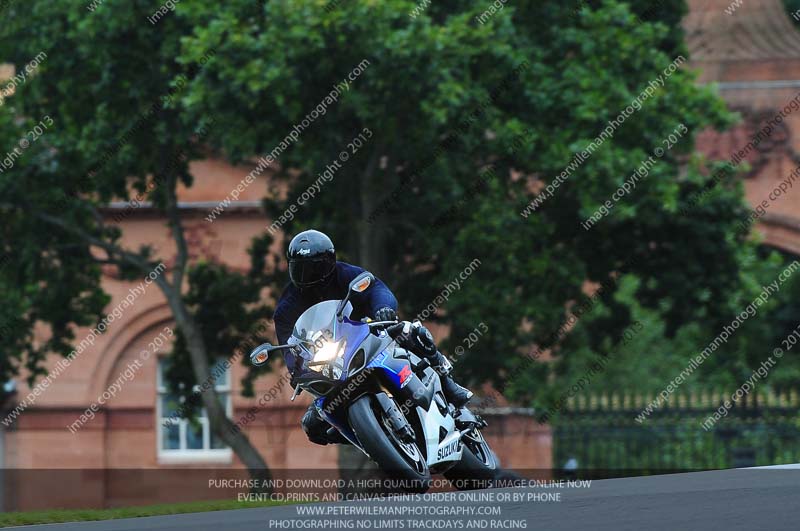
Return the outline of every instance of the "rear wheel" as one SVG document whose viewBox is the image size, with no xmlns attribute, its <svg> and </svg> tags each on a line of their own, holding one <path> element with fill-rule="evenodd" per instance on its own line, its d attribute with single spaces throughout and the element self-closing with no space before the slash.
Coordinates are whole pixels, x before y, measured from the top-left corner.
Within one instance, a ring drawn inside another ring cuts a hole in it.
<svg viewBox="0 0 800 531">
<path fill-rule="evenodd" d="M 499 461 L 483 437 L 480 431 L 476 429 L 463 437 L 462 442 L 464 446 L 461 460 L 443 474 L 453 485 L 457 490 L 471 490 L 491 487 L 494 480 L 499 470 Z"/>
<path fill-rule="evenodd" d="M 405 442 L 395 433 L 382 410 L 374 406 L 370 396 L 366 395 L 355 401 L 348 410 L 349 422 L 365 451 L 391 479 L 397 481 L 397 486 L 408 492 L 426 492 L 430 486 L 431 475 L 425 459 L 415 442 Z"/>
</svg>

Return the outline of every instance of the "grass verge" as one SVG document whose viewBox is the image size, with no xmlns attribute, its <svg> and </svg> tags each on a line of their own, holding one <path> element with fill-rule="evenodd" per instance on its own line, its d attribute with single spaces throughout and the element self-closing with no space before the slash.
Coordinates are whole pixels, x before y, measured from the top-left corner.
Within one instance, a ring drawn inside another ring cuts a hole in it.
<svg viewBox="0 0 800 531">
<path fill-rule="evenodd" d="M 207 501 L 120 508 L 110 509 L 66 509 L 23 512 L 0 513 L 0 527 L 55 523 L 104 520 L 178 514 L 196 512 L 201 512 L 262 507 L 287 504 L 284 502 L 273 502 L 269 501 L 257 502 L 239 502 L 235 500 L 222 500 L 220 501 Z"/>
</svg>

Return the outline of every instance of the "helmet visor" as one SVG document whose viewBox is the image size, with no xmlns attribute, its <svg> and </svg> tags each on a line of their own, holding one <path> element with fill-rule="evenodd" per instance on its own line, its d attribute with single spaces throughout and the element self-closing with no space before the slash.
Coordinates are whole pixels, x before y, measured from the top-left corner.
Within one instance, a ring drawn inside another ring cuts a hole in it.
<svg viewBox="0 0 800 531">
<path fill-rule="evenodd" d="M 289 275 L 292 282 L 299 287 L 306 287 L 314 285 L 321 282 L 327 278 L 332 270 L 332 265 L 330 260 L 325 258 L 317 258 L 319 259 L 293 260 L 289 260 Z"/>
</svg>

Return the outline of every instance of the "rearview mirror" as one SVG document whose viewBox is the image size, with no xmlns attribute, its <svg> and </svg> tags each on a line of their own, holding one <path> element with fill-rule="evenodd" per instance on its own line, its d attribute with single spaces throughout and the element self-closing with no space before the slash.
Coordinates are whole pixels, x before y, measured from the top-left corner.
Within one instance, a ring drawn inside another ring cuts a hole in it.
<svg viewBox="0 0 800 531">
<path fill-rule="evenodd" d="M 360 293 L 364 291 L 374 282 L 375 278 L 370 272 L 364 271 L 355 277 L 350 283 L 348 287 L 348 292 L 343 300 L 341 300 L 337 308 L 336 315 L 337 319 L 341 322 L 342 313 L 350 297 L 354 293 Z"/>
<path fill-rule="evenodd" d="M 293 347 L 290 345 L 280 345 L 274 346 L 269 343 L 264 343 L 253 350 L 250 355 L 250 361 L 255 366 L 261 366 L 267 362 L 271 352 Z"/>
<path fill-rule="evenodd" d="M 370 286 L 374 279 L 374 275 L 366 271 L 359 275 L 350 283 L 349 287 L 349 291 L 353 292 L 360 293 L 364 291 Z"/>
</svg>

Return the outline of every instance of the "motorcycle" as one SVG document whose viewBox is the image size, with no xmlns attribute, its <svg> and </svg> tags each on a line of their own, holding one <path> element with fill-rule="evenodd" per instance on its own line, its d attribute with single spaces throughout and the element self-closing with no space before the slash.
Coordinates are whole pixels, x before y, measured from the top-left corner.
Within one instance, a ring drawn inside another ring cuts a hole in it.
<svg viewBox="0 0 800 531">
<path fill-rule="evenodd" d="M 487 486 L 499 469 L 499 461 L 480 432 L 487 424 L 466 407 L 456 408 L 445 399 L 439 376 L 426 360 L 399 346 L 396 341 L 400 334 L 408 332 L 406 323 L 394 321 L 354 321 L 349 318 L 352 308 L 350 297 L 369 288 L 375 279 L 369 272 L 364 272 L 351 281 L 345 299 L 320 302 L 306 310 L 297 321 L 291 337 L 285 345 L 262 344 L 251 352 L 250 359 L 254 366 L 264 365 L 272 352 L 289 349 L 302 360 L 303 368 L 296 380 L 292 402 L 303 390 L 314 396 L 314 404 L 323 419 L 335 430 L 374 461 L 403 491 L 424 492 L 430 488 L 432 473 L 442 473 L 460 490 Z"/>
</svg>

